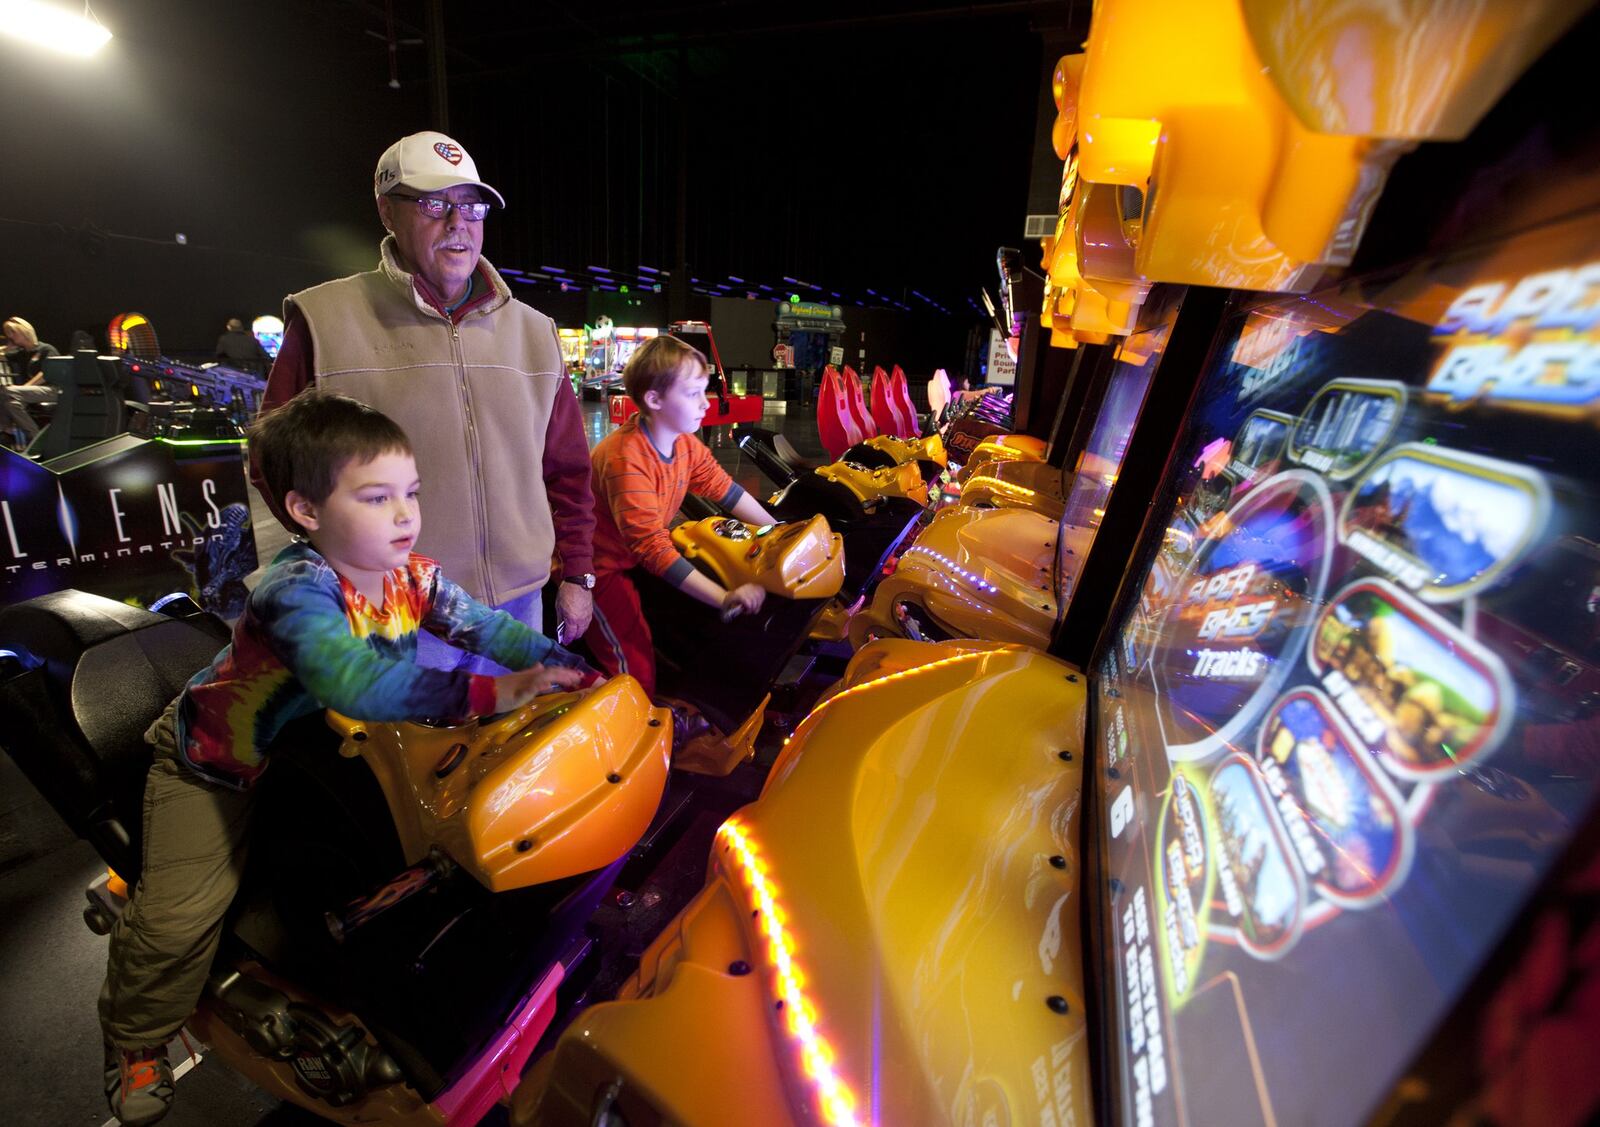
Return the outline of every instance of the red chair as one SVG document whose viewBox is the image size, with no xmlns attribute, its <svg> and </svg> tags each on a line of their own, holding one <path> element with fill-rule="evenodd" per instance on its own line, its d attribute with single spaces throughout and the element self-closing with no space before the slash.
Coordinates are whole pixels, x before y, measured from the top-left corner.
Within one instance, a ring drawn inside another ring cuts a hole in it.
<svg viewBox="0 0 1600 1127">
<path fill-rule="evenodd" d="M 889 404 L 898 420 L 899 428 L 896 432 L 899 436 L 910 439 L 920 437 L 920 422 L 909 392 L 908 382 L 905 374 L 899 365 L 895 365 L 890 374 L 887 395 Z"/>
<path fill-rule="evenodd" d="M 889 401 L 889 377 L 881 366 L 875 366 L 871 382 L 870 401 L 871 414 L 880 435 L 899 435 L 898 423 Z"/>
<path fill-rule="evenodd" d="M 849 412 L 859 433 L 853 442 L 860 442 L 879 434 L 868 408 L 860 377 L 848 363 L 843 370 L 842 383 Z"/>
<path fill-rule="evenodd" d="M 825 367 L 817 399 L 817 420 L 819 437 L 831 460 L 838 460 L 849 447 L 861 440 L 848 409 L 847 398 L 840 375 L 831 364 Z"/>
</svg>

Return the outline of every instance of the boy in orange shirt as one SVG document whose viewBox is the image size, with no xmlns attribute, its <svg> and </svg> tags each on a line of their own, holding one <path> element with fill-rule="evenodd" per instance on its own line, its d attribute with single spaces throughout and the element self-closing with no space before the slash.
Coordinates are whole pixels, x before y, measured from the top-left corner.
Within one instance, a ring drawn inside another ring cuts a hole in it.
<svg viewBox="0 0 1600 1127">
<path fill-rule="evenodd" d="M 689 491 L 710 498 L 748 524 L 773 524 L 776 519 L 731 479 L 695 434 L 708 407 L 708 367 L 701 352 L 672 336 L 659 336 L 646 341 L 632 355 L 623 373 L 623 385 L 640 412 L 600 442 L 591 453 L 596 503 L 594 615 L 584 640 L 606 674 L 630 673 L 654 697 L 655 671 L 652 640 L 629 569 L 641 566 L 699 601 L 722 610 L 725 616 L 759 611 L 766 593 L 757 585 L 746 584 L 729 591 L 695 569 L 672 544 L 668 525 Z"/>
</svg>

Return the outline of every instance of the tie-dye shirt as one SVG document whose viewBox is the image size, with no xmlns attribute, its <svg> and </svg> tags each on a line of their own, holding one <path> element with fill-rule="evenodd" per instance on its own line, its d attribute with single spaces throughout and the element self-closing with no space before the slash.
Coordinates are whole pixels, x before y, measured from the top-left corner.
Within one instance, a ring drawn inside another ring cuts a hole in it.
<svg viewBox="0 0 1600 1127">
<path fill-rule="evenodd" d="M 412 553 L 407 565 L 385 576 L 383 606 L 375 607 L 308 544 L 294 543 L 279 553 L 250 597 L 228 647 L 189 682 L 177 713 L 177 743 L 189 768 L 210 780 L 243 790 L 251 786 L 266 767 L 265 753 L 287 722 L 325 708 L 365 721 L 386 722 L 427 718 L 454 722 L 494 711 L 494 678 L 479 674 L 428 669 L 415 664 L 418 629 L 426 629 L 458 647 L 519 671 L 537 663 L 584 668 L 582 660 L 507 614 L 481 605 L 442 575 L 435 561 Z"/>
</svg>

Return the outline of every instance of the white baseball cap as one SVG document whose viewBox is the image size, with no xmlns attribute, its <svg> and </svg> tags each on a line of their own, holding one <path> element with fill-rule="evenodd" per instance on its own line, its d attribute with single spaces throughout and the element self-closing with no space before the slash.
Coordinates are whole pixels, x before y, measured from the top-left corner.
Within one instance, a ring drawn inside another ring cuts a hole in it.
<svg viewBox="0 0 1600 1127">
<path fill-rule="evenodd" d="M 479 178 L 475 163 L 462 146 L 449 137 L 439 132 L 425 131 L 406 136 L 389 147 L 379 159 L 374 176 L 374 196 L 381 196 L 403 185 L 415 191 L 433 192 L 460 185 L 471 185 L 484 189 L 502 209 L 506 203 L 499 192 Z"/>
</svg>

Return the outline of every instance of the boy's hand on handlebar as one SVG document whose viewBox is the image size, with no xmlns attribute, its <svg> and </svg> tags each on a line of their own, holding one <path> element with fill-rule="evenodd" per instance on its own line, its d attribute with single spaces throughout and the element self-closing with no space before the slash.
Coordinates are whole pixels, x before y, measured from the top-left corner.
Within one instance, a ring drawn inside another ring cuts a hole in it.
<svg viewBox="0 0 1600 1127">
<path fill-rule="evenodd" d="M 581 671 L 569 668 L 535 665 L 523 671 L 495 677 L 495 712 L 505 712 L 525 704 L 544 692 L 559 688 L 569 690 L 578 688 L 585 676 Z"/>
<path fill-rule="evenodd" d="M 726 593 L 722 601 L 721 616 L 723 621 L 728 621 L 741 614 L 754 614 L 762 607 L 766 594 L 763 588 L 756 584 L 746 583 Z"/>
</svg>

